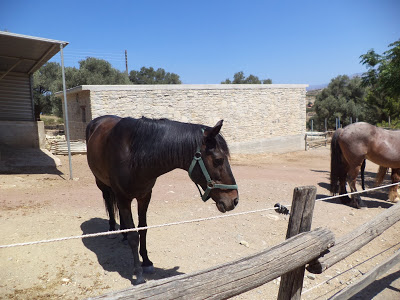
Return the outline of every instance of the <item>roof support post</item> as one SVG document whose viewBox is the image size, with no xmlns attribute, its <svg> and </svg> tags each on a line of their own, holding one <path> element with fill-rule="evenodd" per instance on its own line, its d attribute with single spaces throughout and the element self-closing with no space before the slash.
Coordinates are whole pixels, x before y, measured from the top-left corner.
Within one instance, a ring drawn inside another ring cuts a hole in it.
<svg viewBox="0 0 400 300">
<path fill-rule="evenodd" d="M 73 179 L 72 166 L 71 152 L 70 143 L 69 128 L 68 115 L 67 102 L 66 91 L 65 74 L 64 65 L 63 48 L 63 44 L 60 44 L 61 65 L 62 73 L 63 88 L 64 102 L 64 119 L 65 133 L 67 141 L 68 150 L 69 162 L 70 177 L 71 181 Z"/>
</svg>

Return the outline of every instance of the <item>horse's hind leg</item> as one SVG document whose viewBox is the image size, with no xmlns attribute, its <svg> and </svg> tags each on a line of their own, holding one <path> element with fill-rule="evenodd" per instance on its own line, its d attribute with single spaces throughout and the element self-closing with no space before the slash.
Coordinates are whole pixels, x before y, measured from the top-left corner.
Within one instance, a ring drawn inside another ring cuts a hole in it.
<svg viewBox="0 0 400 300">
<path fill-rule="evenodd" d="M 345 176 L 339 179 L 339 195 L 345 195 L 341 197 L 340 198 L 342 204 L 350 205 L 349 204 L 351 201 L 350 197 L 347 195 L 346 182 L 346 176 Z"/>
<path fill-rule="evenodd" d="M 349 167 L 347 163 L 343 163 L 339 172 L 338 173 L 339 193 L 339 195 L 343 195 L 340 199 L 341 203 L 346 205 L 350 205 L 351 201 L 352 201 L 350 197 L 347 194 L 346 184 L 347 182 L 347 173 L 348 167 Z M 343 160 L 344 162 L 344 157 Z"/>
<path fill-rule="evenodd" d="M 352 193 L 353 192 L 357 192 L 356 185 L 356 180 L 359 172 L 361 168 L 361 164 L 353 168 L 350 168 L 348 172 L 348 177 L 347 179 Z M 352 195 L 351 196 L 351 200 L 349 204 L 352 207 L 356 208 L 360 208 L 365 207 L 365 205 L 361 198 L 359 194 L 354 194 Z"/>
<path fill-rule="evenodd" d="M 122 230 L 127 229 L 127 228 L 122 217 L 121 218 L 121 214 L 119 212 L 120 220 L 120 230 Z M 127 233 L 125 232 L 126 233 L 122 233 L 123 237 L 122 241 L 125 245 L 127 242 Z"/>
<path fill-rule="evenodd" d="M 143 271 L 141 265 L 139 257 L 139 233 L 136 231 L 131 231 L 127 233 L 127 238 L 133 254 L 134 264 L 134 274 L 136 275 L 136 279 L 135 284 L 140 284 L 145 282 L 143 275 Z M 116 195 L 121 221 L 126 227 L 126 229 L 135 228 L 132 216 L 131 207 L 131 199 L 129 199 L 119 195 Z"/>
<path fill-rule="evenodd" d="M 389 201 L 396 203 L 397 202 L 400 200 L 400 196 L 398 193 L 398 185 L 393 185 L 395 186 L 391 186 L 389 190 Z M 400 182 L 400 168 L 394 169 L 392 167 L 392 176 L 391 174 L 392 183 L 396 183 Z"/>
<path fill-rule="evenodd" d="M 140 254 L 143 260 L 142 265 L 143 271 L 146 273 L 150 273 L 150 274 L 154 273 L 154 270 L 153 263 L 149 260 L 147 250 L 146 243 L 147 233 L 147 229 L 143 230 L 139 230 L 140 241 Z M 147 227 L 147 211 L 148 207 L 151 197 L 151 191 L 150 193 L 145 196 L 145 197 L 137 199 L 138 205 L 138 210 L 139 222 L 138 227 Z"/>
</svg>

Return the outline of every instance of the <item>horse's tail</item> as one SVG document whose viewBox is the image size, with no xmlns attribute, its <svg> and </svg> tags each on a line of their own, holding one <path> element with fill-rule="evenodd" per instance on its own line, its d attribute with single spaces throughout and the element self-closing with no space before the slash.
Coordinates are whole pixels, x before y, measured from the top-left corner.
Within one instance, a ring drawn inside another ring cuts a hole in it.
<svg viewBox="0 0 400 300">
<path fill-rule="evenodd" d="M 330 185 L 330 192 L 334 195 L 339 192 L 339 182 L 346 179 L 347 171 L 346 173 L 345 165 L 342 158 L 342 152 L 340 146 L 338 142 L 338 138 L 341 133 L 344 130 L 340 128 L 335 131 L 332 137 L 331 144 L 331 162 Z"/>
<path fill-rule="evenodd" d="M 362 185 L 362 189 L 365 190 L 365 180 L 364 176 L 366 164 L 366 160 L 364 158 L 361 168 L 361 175 Z"/>
<path fill-rule="evenodd" d="M 378 186 L 382 183 L 386 173 L 388 169 L 387 167 L 379 166 L 378 172 L 377 175 L 375 182 L 375 185 Z"/>
<path fill-rule="evenodd" d="M 111 219 L 115 219 L 117 215 L 118 209 L 118 208 L 115 195 L 111 188 L 106 185 L 102 182 L 96 178 L 96 184 L 98 187 L 102 192 L 104 202 L 107 213 L 110 218 Z"/>
</svg>

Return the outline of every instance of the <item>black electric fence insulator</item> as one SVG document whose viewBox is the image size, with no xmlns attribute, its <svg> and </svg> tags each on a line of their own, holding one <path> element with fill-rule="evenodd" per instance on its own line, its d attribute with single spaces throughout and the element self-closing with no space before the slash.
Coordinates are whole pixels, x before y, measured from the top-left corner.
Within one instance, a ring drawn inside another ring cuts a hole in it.
<svg viewBox="0 0 400 300">
<path fill-rule="evenodd" d="M 288 215 L 289 213 L 289 209 L 282 205 L 278 203 L 277 202 L 274 206 L 276 212 L 281 214 Z"/>
</svg>

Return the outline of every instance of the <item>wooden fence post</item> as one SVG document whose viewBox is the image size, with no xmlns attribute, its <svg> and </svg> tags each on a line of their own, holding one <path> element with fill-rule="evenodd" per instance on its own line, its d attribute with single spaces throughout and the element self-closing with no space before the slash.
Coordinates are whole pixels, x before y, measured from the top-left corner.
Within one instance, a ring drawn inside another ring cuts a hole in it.
<svg viewBox="0 0 400 300">
<path fill-rule="evenodd" d="M 313 213 L 316 196 L 316 186 L 305 186 L 303 187 L 296 187 L 294 190 L 290 216 L 286 238 L 290 238 L 302 232 L 310 231 L 311 227 Z M 278 296 L 278 300 L 295 299 L 301 299 L 301 294 L 305 269 L 305 265 L 281 276 L 281 281 Z"/>
</svg>

